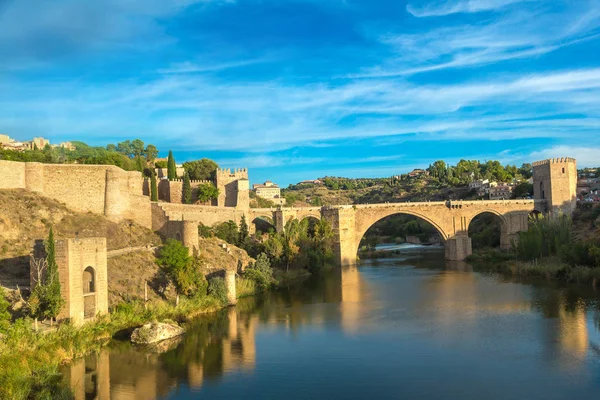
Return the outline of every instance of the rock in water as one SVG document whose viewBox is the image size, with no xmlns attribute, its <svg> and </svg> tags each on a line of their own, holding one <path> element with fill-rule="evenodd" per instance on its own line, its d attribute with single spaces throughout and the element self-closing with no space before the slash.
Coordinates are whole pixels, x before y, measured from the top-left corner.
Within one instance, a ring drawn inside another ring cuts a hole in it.
<svg viewBox="0 0 600 400">
<path fill-rule="evenodd" d="M 174 324 L 160 323 L 148 323 L 134 330 L 131 336 L 132 343 L 139 344 L 151 344 L 182 335 L 185 333 L 184 329 Z"/>
</svg>

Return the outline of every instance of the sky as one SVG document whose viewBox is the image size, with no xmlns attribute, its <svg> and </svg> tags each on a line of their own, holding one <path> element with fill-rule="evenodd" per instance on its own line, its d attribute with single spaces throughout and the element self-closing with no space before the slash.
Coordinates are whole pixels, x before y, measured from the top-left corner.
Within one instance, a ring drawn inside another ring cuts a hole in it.
<svg viewBox="0 0 600 400">
<path fill-rule="evenodd" d="M 172 149 L 178 162 L 206 157 L 216 160 L 221 167 L 249 168 L 250 180 L 255 183 L 269 179 L 283 185 L 324 176 L 387 177 L 428 165 L 439 158 L 454 163 L 461 159 L 497 160 L 512 164 L 565 156 L 577 158 L 579 166 L 600 166 L 600 0 L 85 0 L 0 0 L 0 132 L 22 141 L 43 135 L 54 143 L 77 139 L 96 146 L 137 138 L 156 145 L 164 156 Z"/>
</svg>

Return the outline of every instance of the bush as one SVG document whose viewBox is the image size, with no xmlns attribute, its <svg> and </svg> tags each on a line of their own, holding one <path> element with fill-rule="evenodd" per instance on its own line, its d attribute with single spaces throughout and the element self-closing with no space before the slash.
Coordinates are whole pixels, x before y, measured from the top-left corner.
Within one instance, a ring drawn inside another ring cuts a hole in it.
<svg viewBox="0 0 600 400">
<path fill-rule="evenodd" d="M 208 286 L 208 294 L 223 304 L 225 304 L 228 302 L 227 295 L 227 291 L 224 279 L 220 277 L 215 277 L 210 280 Z"/>
<path fill-rule="evenodd" d="M 257 286 L 260 291 L 266 291 L 272 285 L 274 281 L 273 276 L 273 271 L 269 259 L 265 253 L 261 253 L 254 264 L 250 264 L 246 269 L 244 273 L 245 278 L 253 280 Z"/>
<path fill-rule="evenodd" d="M 9 326 L 11 319 L 11 315 L 9 311 L 10 304 L 5 296 L 4 289 L 0 286 L 0 332 L 5 332 Z"/>
</svg>

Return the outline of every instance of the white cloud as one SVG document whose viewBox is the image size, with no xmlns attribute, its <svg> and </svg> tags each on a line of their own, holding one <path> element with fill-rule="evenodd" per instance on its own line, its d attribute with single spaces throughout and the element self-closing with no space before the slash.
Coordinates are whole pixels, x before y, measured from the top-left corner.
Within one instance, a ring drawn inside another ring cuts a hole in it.
<svg viewBox="0 0 600 400">
<path fill-rule="evenodd" d="M 600 2 L 596 0 L 585 0 L 575 3 L 565 3 L 565 0 L 551 1 L 525 1 L 505 12 L 491 18 L 482 19 L 475 23 L 438 25 L 438 27 L 414 33 L 388 33 L 380 36 L 381 42 L 388 45 L 395 54 L 378 65 L 366 68 L 362 72 L 349 75 L 353 78 L 375 78 L 404 76 L 452 68 L 456 69 L 497 63 L 510 60 L 532 58 L 555 51 L 561 48 L 597 38 L 600 25 Z M 446 5 L 459 4 L 463 7 L 471 2 L 445 3 Z M 481 2 L 491 6 L 496 2 Z"/>
<path fill-rule="evenodd" d="M 416 17 L 422 17 L 443 16 L 458 13 L 475 13 L 500 9 L 509 5 L 535 1 L 537 0 L 441 0 L 431 1 L 426 6 L 417 6 L 409 3 L 406 8 L 409 13 Z"/>
</svg>

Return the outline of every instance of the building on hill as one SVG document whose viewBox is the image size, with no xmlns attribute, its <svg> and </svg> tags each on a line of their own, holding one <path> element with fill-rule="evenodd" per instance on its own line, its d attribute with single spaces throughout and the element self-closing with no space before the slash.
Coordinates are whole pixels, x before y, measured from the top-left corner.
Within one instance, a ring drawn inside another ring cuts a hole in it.
<svg viewBox="0 0 600 400">
<path fill-rule="evenodd" d="M 0 134 L 0 145 L 2 145 L 9 144 L 14 142 L 14 139 L 10 138 L 8 135 L 4 134 Z"/>
<path fill-rule="evenodd" d="M 513 189 L 511 186 L 505 185 L 497 185 L 499 186 L 491 187 L 489 190 L 489 199 L 492 200 L 496 200 L 509 199 L 512 197 L 512 193 Z"/>
<path fill-rule="evenodd" d="M 155 172 L 157 176 L 158 179 L 164 179 L 168 178 L 168 169 L 166 168 L 155 168 Z M 176 168 L 176 174 L 178 178 L 183 178 L 183 177 L 185 173 L 185 169 L 181 166 L 183 165 L 177 165 Z"/>
<path fill-rule="evenodd" d="M 414 169 L 414 170 L 408 173 L 408 176 L 412 178 L 413 177 L 418 177 L 424 175 L 426 176 L 429 175 L 429 172 L 425 170 L 421 169 Z"/>
<path fill-rule="evenodd" d="M 266 181 L 265 183 L 261 184 L 254 184 L 253 189 L 257 196 L 267 199 L 273 199 L 281 197 L 281 191 L 279 186 L 270 181 Z"/>
</svg>

